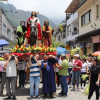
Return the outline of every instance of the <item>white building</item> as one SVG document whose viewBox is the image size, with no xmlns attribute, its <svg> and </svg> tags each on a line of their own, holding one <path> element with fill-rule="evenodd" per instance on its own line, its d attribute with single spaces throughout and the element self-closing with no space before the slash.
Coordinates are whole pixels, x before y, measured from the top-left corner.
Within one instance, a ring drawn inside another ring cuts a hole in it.
<svg viewBox="0 0 100 100">
<path fill-rule="evenodd" d="M 0 7 L 0 38 L 7 40 L 9 42 L 14 42 L 15 38 L 14 40 L 14 29 L 12 25 L 11 25 L 6 17 L 6 15 L 4 14 L 2 9 Z"/>
<path fill-rule="evenodd" d="M 66 43 L 72 42 L 71 43 L 71 45 L 74 46 L 77 44 L 76 38 L 78 37 L 79 29 L 79 24 L 78 17 L 78 13 L 77 13 L 70 15 L 70 16 L 66 23 L 67 23 L 66 26 Z"/>
<path fill-rule="evenodd" d="M 56 41 L 57 41 L 65 44 L 66 42 L 66 20 L 62 21 L 60 24 L 62 29 L 64 30 L 61 30 L 59 26 L 57 29 L 56 31 L 55 29 L 54 35 L 55 33 Z"/>
<path fill-rule="evenodd" d="M 79 35 L 77 40 L 83 48 L 82 49 L 82 54 L 91 54 L 95 51 L 100 51 L 100 0 L 72 0 L 72 1 L 66 10 L 66 13 L 78 13 L 79 15 Z"/>
</svg>

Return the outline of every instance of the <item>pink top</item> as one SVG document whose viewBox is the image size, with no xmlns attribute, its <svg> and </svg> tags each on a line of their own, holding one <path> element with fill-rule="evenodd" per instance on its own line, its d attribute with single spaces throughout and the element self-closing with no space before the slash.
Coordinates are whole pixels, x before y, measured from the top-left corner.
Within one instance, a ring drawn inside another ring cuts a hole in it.
<svg viewBox="0 0 100 100">
<path fill-rule="evenodd" d="M 77 69 L 77 67 L 81 67 L 82 69 L 82 64 L 80 60 L 76 61 L 74 61 L 74 65 L 78 66 L 76 67 L 74 67 L 73 71 L 77 71 L 81 69 Z"/>
<path fill-rule="evenodd" d="M 0 72 L 2 72 L 2 62 L 0 62 Z"/>
</svg>

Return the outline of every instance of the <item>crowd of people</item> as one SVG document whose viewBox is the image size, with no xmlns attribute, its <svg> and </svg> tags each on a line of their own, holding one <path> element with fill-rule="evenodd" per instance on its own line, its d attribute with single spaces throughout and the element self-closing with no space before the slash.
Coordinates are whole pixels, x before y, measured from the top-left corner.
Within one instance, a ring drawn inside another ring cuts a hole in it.
<svg viewBox="0 0 100 100">
<path fill-rule="evenodd" d="M 17 57 L 11 54 L 7 53 L 6 53 L 1 57 L 5 60 L 0 61 L 0 96 L 3 96 L 3 90 L 6 83 L 7 99 L 16 99 L 16 79 L 17 81 L 19 78 L 19 84 L 17 84 L 18 87 L 21 88 L 25 88 L 25 82 L 29 82 L 28 81 L 29 78 L 30 86 L 30 98 L 40 98 L 39 94 L 39 90 L 40 80 L 42 80 L 43 86 L 43 92 L 44 98 L 54 98 L 54 95 L 57 89 L 60 89 L 60 85 L 61 87 L 61 92 L 57 95 L 63 97 L 61 96 L 67 97 L 68 93 L 68 88 L 71 88 L 71 91 L 79 91 L 80 87 L 81 89 L 85 88 L 84 89 L 86 88 L 86 83 L 89 83 L 90 81 L 90 86 L 89 90 L 88 99 L 86 100 L 90 100 L 92 96 L 94 91 L 96 92 L 96 100 L 99 100 L 99 94 L 100 76 L 100 64 L 99 60 L 95 57 L 90 56 L 88 59 L 83 58 L 81 59 L 80 60 L 80 56 L 77 54 L 68 57 L 67 58 L 65 54 L 55 56 L 51 55 L 38 55 L 40 54 L 31 55 L 28 57 L 23 56 L 19 57 Z M 82 77 L 84 75 L 90 75 L 84 81 Z M 50 96 L 47 95 L 49 94 Z M 41 77 L 42 75 L 42 79 Z"/>
</svg>

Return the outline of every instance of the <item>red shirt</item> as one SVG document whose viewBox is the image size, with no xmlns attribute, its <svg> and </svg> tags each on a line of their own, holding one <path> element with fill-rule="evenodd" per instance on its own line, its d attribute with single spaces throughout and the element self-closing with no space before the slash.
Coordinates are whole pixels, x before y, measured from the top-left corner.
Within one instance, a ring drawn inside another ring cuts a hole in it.
<svg viewBox="0 0 100 100">
<path fill-rule="evenodd" d="M 75 61 L 77 60 L 74 61 L 74 65 L 76 65 L 77 67 L 74 67 L 73 66 L 73 71 L 79 71 L 81 69 L 77 69 L 78 66 L 79 68 L 80 66 L 82 69 L 82 64 L 80 60 Z"/>
</svg>

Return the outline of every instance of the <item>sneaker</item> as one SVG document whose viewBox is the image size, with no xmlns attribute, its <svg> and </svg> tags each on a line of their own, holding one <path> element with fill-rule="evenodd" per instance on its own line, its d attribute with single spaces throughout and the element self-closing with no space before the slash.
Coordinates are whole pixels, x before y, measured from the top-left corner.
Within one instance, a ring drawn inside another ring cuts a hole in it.
<svg viewBox="0 0 100 100">
<path fill-rule="evenodd" d="M 47 98 L 47 95 L 44 95 L 44 99 Z"/>
<path fill-rule="evenodd" d="M 51 92 L 50 96 L 51 100 L 53 98 L 53 94 Z"/>
<path fill-rule="evenodd" d="M 34 98 L 32 97 L 34 96 L 30 96 L 30 99 Z"/>
<path fill-rule="evenodd" d="M 75 91 L 75 88 L 72 88 L 71 91 Z"/>
<path fill-rule="evenodd" d="M 13 100 L 16 100 L 16 96 L 13 96 Z"/>
<path fill-rule="evenodd" d="M 83 87 L 80 88 L 83 89 Z"/>
<path fill-rule="evenodd" d="M 64 93 L 60 92 L 59 95 L 62 95 Z"/>
<path fill-rule="evenodd" d="M 71 85 L 69 85 L 69 88 L 71 88 Z"/>
<path fill-rule="evenodd" d="M 4 98 L 10 100 L 12 98 L 10 97 L 6 97 L 8 98 Z"/>
<path fill-rule="evenodd" d="M 79 88 L 77 88 L 78 93 L 79 92 Z"/>
<path fill-rule="evenodd" d="M 38 95 L 34 97 L 40 99 L 40 96 Z"/>
</svg>

